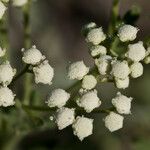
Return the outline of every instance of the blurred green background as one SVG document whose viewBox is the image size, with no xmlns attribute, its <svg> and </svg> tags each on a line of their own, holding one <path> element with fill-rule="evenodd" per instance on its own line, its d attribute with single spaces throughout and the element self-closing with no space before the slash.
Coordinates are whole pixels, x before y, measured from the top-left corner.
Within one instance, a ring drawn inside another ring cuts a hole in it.
<svg viewBox="0 0 150 150">
<path fill-rule="evenodd" d="M 114 133 L 110 133 L 104 126 L 102 119 L 105 115 L 101 114 L 94 115 L 91 117 L 95 118 L 93 135 L 80 142 L 73 134 L 70 126 L 62 131 L 58 131 L 54 123 L 49 120 L 50 112 L 33 112 L 21 110 L 19 101 L 22 99 L 24 85 L 22 77 L 13 89 L 20 100 L 16 100 L 18 106 L 5 109 L 0 108 L 0 150 L 75 150 L 79 149 L 96 150 L 150 150 L 150 65 L 145 65 L 144 74 L 143 76 L 130 82 L 130 87 L 122 92 L 134 98 L 132 105 L 132 114 L 125 117 L 124 128 Z M 81 60 L 84 60 L 88 66 L 93 66 L 93 61 L 88 53 L 88 49 L 83 36 L 81 34 L 81 28 L 87 23 L 92 21 L 103 27 L 105 31 L 108 26 L 110 18 L 110 14 L 112 6 L 112 0 L 91 0 L 35 0 L 32 4 L 30 14 L 31 20 L 31 32 L 32 44 L 37 46 L 48 59 L 50 63 L 55 69 L 55 75 L 52 86 L 35 85 L 31 86 L 30 101 L 30 105 L 46 105 L 45 103 L 46 95 L 51 92 L 51 90 L 58 87 L 66 89 L 73 82 L 68 80 L 66 68 L 70 62 Z M 8 13 L 7 27 L 9 30 L 9 54 L 11 62 L 19 71 L 22 67 L 21 58 L 21 52 L 20 50 L 23 46 L 23 22 L 21 9 L 10 7 Z M 140 6 L 141 10 L 140 18 L 136 24 L 139 29 L 138 40 L 143 40 L 144 36 L 149 36 L 150 30 L 150 0 L 120 0 L 120 15 L 122 16 L 133 6 Z M 117 91 L 113 84 L 110 83 L 106 84 L 101 84 L 97 86 L 99 92 L 99 96 L 103 102 L 103 106 L 110 105 L 110 101 L 115 95 Z"/>
</svg>

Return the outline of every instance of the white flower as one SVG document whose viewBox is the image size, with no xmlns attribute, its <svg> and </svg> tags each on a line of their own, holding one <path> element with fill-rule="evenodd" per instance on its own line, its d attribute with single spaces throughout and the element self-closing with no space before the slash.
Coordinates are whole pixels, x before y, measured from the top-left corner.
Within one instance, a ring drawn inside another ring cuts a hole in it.
<svg viewBox="0 0 150 150">
<path fill-rule="evenodd" d="M 104 55 L 100 56 L 100 58 L 96 59 L 95 58 L 95 63 L 98 68 L 98 70 L 101 75 L 105 75 L 107 72 L 109 68 L 110 60 L 113 58 L 111 56 L 107 55 Z"/>
<path fill-rule="evenodd" d="M 81 108 L 82 106 L 87 113 L 91 112 L 92 110 L 100 106 L 101 105 L 101 101 L 99 99 L 97 95 L 97 91 L 95 89 L 94 91 L 90 91 L 84 94 L 81 98 L 77 100 L 77 103 Z"/>
<path fill-rule="evenodd" d="M 11 90 L 7 87 L 0 87 L 0 106 L 6 107 L 11 106 L 15 104 L 14 98 L 15 96 Z"/>
<path fill-rule="evenodd" d="M 87 29 L 95 28 L 96 27 L 96 23 L 92 22 L 91 22 L 87 24 L 86 24 L 84 28 Z"/>
<path fill-rule="evenodd" d="M 146 51 L 146 52 L 145 56 L 149 56 L 150 54 L 150 46 L 149 46 Z"/>
<path fill-rule="evenodd" d="M 12 68 L 9 62 L 8 61 L 0 65 L 0 83 L 4 85 L 9 85 L 11 82 L 16 72 L 16 70 Z"/>
<path fill-rule="evenodd" d="M 2 49 L 0 46 L 0 57 L 3 57 L 6 53 L 6 49 Z"/>
<path fill-rule="evenodd" d="M 0 1 L 0 18 L 1 20 L 3 16 L 7 8 L 6 8 L 4 4 Z"/>
<path fill-rule="evenodd" d="M 118 32 L 119 39 L 123 42 L 129 41 L 133 41 L 136 37 L 137 36 L 138 28 L 135 27 L 130 25 L 125 25 L 121 27 Z"/>
<path fill-rule="evenodd" d="M 120 89 L 124 89 L 128 87 L 129 85 L 129 77 L 127 77 L 124 79 L 115 78 L 116 87 Z"/>
<path fill-rule="evenodd" d="M 60 89 L 56 89 L 52 91 L 51 95 L 48 96 L 47 102 L 49 107 L 56 107 L 60 108 L 60 107 L 64 106 L 69 99 L 70 98 L 70 94 L 65 91 L 66 90 Z"/>
<path fill-rule="evenodd" d="M 63 107 L 57 110 L 56 122 L 59 130 L 61 130 L 72 124 L 75 118 L 75 112 L 73 108 L 69 109 L 71 108 L 67 108 Z"/>
<path fill-rule="evenodd" d="M 130 96 L 130 98 L 124 95 L 123 95 L 119 92 L 118 92 L 116 97 L 112 99 L 112 103 L 118 112 L 118 113 L 123 114 L 130 114 L 131 113 L 130 108 L 131 110 L 131 103 L 132 99 Z"/>
<path fill-rule="evenodd" d="M 141 63 L 137 62 L 133 63 L 130 67 L 131 72 L 131 76 L 134 78 L 138 78 L 139 77 L 143 74 L 143 65 Z"/>
<path fill-rule="evenodd" d="M 97 82 L 96 78 L 92 75 L 88 75 L 84 76 L 84 77 L 82 81 L 82 88 L 89 90 L 93 89 L 96 85 L 97 83 Z"/>
<path fill-rule="evenodd" d="M 48 61 L 44 60 L 46 61 L 43 62 L 39 65 L 35 67 L 33 67 L 33 71 L 35 76 L 35 81 L 37 84 L 40 83 L 47 84 L 51 85 L 52 84 L 52 80 L 54 76 L 54 69 L 49 65 Z"/>
<path fill-rule="evenodd" d="M 126 53 L 126 57 L 130 59 L 135 62 L 137 62 L 143 60 L 146 54 L 146 51 L 143 45 L 143 42 L 140 41 L 140 42 L 133 44 L 129 44 L 128 47 L 128 52 Z"/>
<path fill-rule="evenodd" d="M 145 64 L 149 64 L 150 62 L 150 56 L 147 56 L 147 58 L 146 56 L 144 60 Z"/>
<path fill-rule="evenodd" d="M 119 61 L 116 61 L 112 63 L 112 71 L 111 72 L 113 76 L 120 79 L 124 79 L 127 78 L 130 72 L 130 69 L 128 65 L 127 61 L 121 61 L 123 62 Z"/>
<path fill-rule="evenodd" d="M 80 80 L 89 72 L 89 68 L 85 66 L 84 62 L 82 61 L 78 61 L 76 62 L 71 64 L 68 70 L 68 77 L 71 79 L 76 79 Z"/>
<path fill-rule="evenodd" d="M 110 114 L 106 116 L 104 120 L 106 128 L 108 128 L 110 132 L 113 132 L 122 128 L 123 127 L 123 123 L 124 117 L 120 115 L 113 112 L 110 112 Z"/>
<path fill-rule="evenodd" d="M 42 55 L 40 51 L 35 47 L 37 46 L 31 46 L 33 47 L 27 50 L 22 49 L 23 53 L 23 55 L 22 60 L 27 64 L 35 65 L 39 63 L 41 60 L 45 59 L 45 56 Z"/>
<path fill-rule="evenodd" d="M 12 0 L 14 6 L 19 7 L 23 6 L 24 5 L 29 1 L 27 0 Z"/>
<path fill-rule="evenodd" d="M 106 55 L 107 52 L 106 47 L 105 47 L 101 45 L 95 45 L 97 46 L 93 46 L 90 48 L 91 54 L 93 57 L 100 55 Z"/>
<path fill-rule="evenodd" d="M 78 137 L 81 141 L 86 137 L 87 137 L 92 134 L 93 130 L 93 119 L 88 118 L 81 116 L 83 117 L 78 116 L 72 126 L 73 128 L 74 135 L 78 136 Z"/>
<path fill-rule="evenodd" d="M 90 30 L 88 34 L 87 33 L 86 41 L 95 45 L 97 45 L 101 43 L 101 42 L 105 40 L 106 36 L 103 32 L 102 28 L 101 27 L 99 28 L 95 28 Z"/>
</svg>

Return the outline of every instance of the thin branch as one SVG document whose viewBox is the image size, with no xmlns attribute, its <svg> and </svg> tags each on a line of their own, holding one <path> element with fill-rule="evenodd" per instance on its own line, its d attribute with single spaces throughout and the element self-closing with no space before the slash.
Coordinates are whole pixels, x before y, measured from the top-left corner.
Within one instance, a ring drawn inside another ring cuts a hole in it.
<svg viewBox="0 0 150 150">
<path fill-rule="evenodd" d="M 26 73 L 27 73 L 30 66 L 31 65 L 27 65 L 22 69 L 24 70 L 20 71 L 21 72 L 17 74 L 13 79 L 10 85 L 9 86 L 9 87 L 13 85 L 16 80 L 17 80 Z"/>
</svg>

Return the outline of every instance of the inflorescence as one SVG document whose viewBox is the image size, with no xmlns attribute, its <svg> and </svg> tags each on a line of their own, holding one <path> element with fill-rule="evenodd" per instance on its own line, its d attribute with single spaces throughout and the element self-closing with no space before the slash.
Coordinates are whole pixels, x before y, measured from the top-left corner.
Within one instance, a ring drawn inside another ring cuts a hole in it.
<svg viewBox="0 0 150 150">
<path fill-rule="evenodd" d="M 102 99 L 98 97 L 98 92 L 96 89 L 96 84 L 103 82 L 111 82 L 115 84 L 116 88 L 121 89 L 125 89 L 129 87 L 130 82 L 130 78 L 137 78 L 143 75 L 143 67 L 142 63 L 149 64 L 150 62 L 150 47 L 145 47 L 142 41 L 132 42 L 136 39 L 139 28 L 129 25 L 125 24 L 121 24 L 118 28 L 117 33 L 111 37 L 104 33 L 103 29 L 92 22 L 85 26 L 83 30 L 83 33 L 85 37 L 85 41 L 87 42 L 89 50 L 91 56 L 94 60 L 94 67 L 91 69 L 84 64 L 83 60 L 78 61 L 71 64 L 68 69 L 68 78 L 71 80 L 78 80 L 76 85 L 66 90 L 58 88 L 53 90 L 47 97 L 46 102 L 49 108 L 56 108 L 56 113 L 55 117 L 50 116 L 50 120 L 54 120 L 57 124 L 59 131 L 71 125 L 74 133 L 81 141 L 93 133 L 93 127 L 94 119 L 92 118 L 86 117 L 86 114 L 97 112 L 103 112 L 107 113 L 106 117 L 103 119 L 106 127 L 111 132 L 121 129 L 123 127 L 124 115 L 131 114 L 131 107 L 132 97 L 128 97 L 118 92 L 115 97 L 111 100 L 112 108 L 100 109 L 103 103 Z M 5 107 L 15 105 L 15 95 L 10 88 L 14 83 L 15 80 L 21 76 L 25 72 L 34 74 L 34 79 L 36 84 L 40 83 L 45 84 L 51 85 L 54 74 L 54 69 L 50 65 L 48 61 L 44 55 L 35 47 L 37 46 L 33 46 L 28 50 L 22 49 L 22 61 L 26 64 L 25 69 L 21 72 L 17 74 L 16 69 L 12 68 L 8 60 L 1 62 L 0 67 L 0 106 Z M 7 4 L 10 0 L 0 0 L 0 18 L 1 20 L 7 9 Z M 17 7 L 24 6 L 27 2 L 27 0 L 12 0 L 12 4 Z M 114 49 L 114 46 L 116 41 L 124 46 L 124 50 L 121 54 L 116 51 L 117 45 Z M 5 57 L 6 50 L 0 47 L 0 58 Z M 77 89 L 74 88 L 78 85 Z"/>
<path fill-rule="evenodd" d="M 121 43 L 125 44 L 124 52 L 119 56 L 114 50 L 107 46 L 107 41 L 109 41 L 110 37 L 106 35 L 103 31 L 102 27 L 97 27 L 96 23 L 90 23 L 84 27 L 85 41 L 88 43 L 89 51 L 95 62 L 94 69 L 90 69 L 90 68 L 86 66 L 83 60 L 75 62 L 70 65 L 68 69 L 68 78 L 72 80 L 79 80 L 80 87 L 76 93 L 77 96 L 72 97 L 71 93 L 67 90 L 59 89 L 55 89 L 48 97 L 46 101 L 49 107 L 56 107 L 57 109 L 54 119 L 60 131 L 61 130 L 72 124 L 73 133 L 82 141 L 86 137 L 93 133 L 93 125 L 94 119 L 85 116 L 86 112 L 88 114 L 94 112 L 103 111 L 100 109 L 102 101 L 99 97 L 96 89 L 96 85 L 101 82 L 113 82 L 118 89 L 125 89 L 129 86 L 130 78 L 137 78 L 143 75 L 143 67 L 142 62 L 146 63 L 146 64 L 150 63 L 150 48 L 145 49 L 142 41 L 130 44 L 130 40 L 131 41 L 135 40 L 139 29 L 133 26 L 129 25 L 122 25 L 118 28 L 118 32 L 114 40 L 118 39 L 117 40 Z M 123 126 L 124 115 L 131 114 L 131 107 L 132 97 L 128 97 L 118 92 L 115 97 L 111 100 L 112 108 L 103 110 L 105 112 L 109 114 L 103 119 L 106 127 L 111 132 L 121 129 Z M 49 118 L 52 119 L 52 116 Z"/>
</svg>

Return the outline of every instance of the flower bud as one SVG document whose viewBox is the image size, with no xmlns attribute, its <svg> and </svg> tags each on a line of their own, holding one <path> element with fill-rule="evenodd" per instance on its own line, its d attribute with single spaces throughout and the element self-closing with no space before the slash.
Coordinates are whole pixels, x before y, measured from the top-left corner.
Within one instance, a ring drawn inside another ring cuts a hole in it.
<svg viewBox="0 0 150 150">
<path fill-rule="evenodd" d="M 68 70 L 68 77 L 71 79 L 76 79 L 80 80 L 89 72 L 89 68 L 85 66 L 84 62 L 82 61 L 78 61 L 76 62 L 71 64 Z"/>
<path fill-rule="evenodd" d="M 93 119 L 88 118 L 81 116 L 83 117 L 78 116 L 72 126 L 74 134 L 74 135 L 78 136 L 78 137 L 81 141 L 86 137 L 92 134 L 93 132 Z"/>
<path fill-rule="evenodd" d="M 53 90 L 51 94 L 48 96 L 47 101 L 49 107 L 58 107 L 59 108 L 64 106 L 69 99 L 70 98 L 70 94 L 65 91 L 66 90 L 60 89 L 56 89 L 54 90 Z"/>
<path fill-rule="evenodd" d="M 59 129 L 60 130 L 61 130 L 72 124 L 75 118 L 75 114 L 74 109 L 72 109 L 63 107 L 57 110 L 56 122 Z"/>
</svg>

